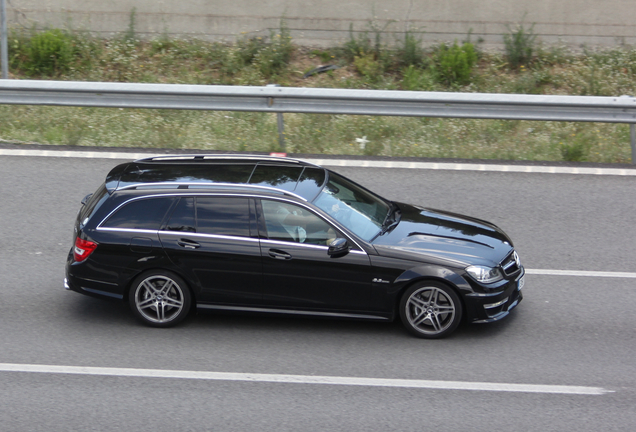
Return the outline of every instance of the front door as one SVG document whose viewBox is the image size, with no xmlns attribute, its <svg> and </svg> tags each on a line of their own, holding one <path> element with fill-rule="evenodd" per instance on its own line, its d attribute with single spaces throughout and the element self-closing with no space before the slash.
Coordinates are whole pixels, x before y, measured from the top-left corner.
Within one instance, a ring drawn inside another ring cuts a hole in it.
<svg viewBox="0 0 636 432">
<path fill-rule="evenodd" d="M 263 303 L 267 306 L 303 310 L 332 311 L 338 313 L 369 311 L 371 294 L 371 285 L 370 260 L 366 253 L 354 245 L 348 254 L 340 257 L 332 257 L 328 255 L 328 245 L 334 238 L 344 236 L 324 219 L 305 207 L 282 200 L 262 199 L 258 208 L 261 236 L 260 247 L 263 263 Z"/>
</svg>

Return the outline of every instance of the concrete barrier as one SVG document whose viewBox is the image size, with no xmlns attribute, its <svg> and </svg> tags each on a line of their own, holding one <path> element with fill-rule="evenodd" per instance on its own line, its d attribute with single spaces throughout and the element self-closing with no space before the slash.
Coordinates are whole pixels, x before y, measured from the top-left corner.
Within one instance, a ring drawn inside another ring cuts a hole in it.
<svg viewBox="0 0 636 432">
<path fill-rule="evenodd" d="M 355 32 L 383 30 L 383 43 L 392 43 L 408 29 L 421 32 L 425 43 L 463 39 L 472 30 L 473 40 L 482 39 L 486 47 L 502 47 L 502 35 L 523 19 L 527 27 L 534 23 L 534 31 L 540 40 L 547 43 L 562 43 L 572 46 L 612 46 L 636 43 L 636 9 L 630 0 L 536 0 L 532 3 L 520 0 L 350 0 L 271 0 L 267 1 L 245 0 L 185 0 L 181 1 L 147 0 L 7 0 L 9 26 L 30 28 L 34 25 L 38 28 L 55 27 L 89 31 L 106 36 L 128 31 L 133 18 L 135 34 L 143 38 L 152 38 L 165 34 L 178 37 L 196 37 L 210 40 L 230 41 L 242 34 L 265 36 L 279 28 L 281 17 L 285 18 L 295 43 L 310 46 L 333 46 L 348 39 L 350 25 Z"/>
</svg>

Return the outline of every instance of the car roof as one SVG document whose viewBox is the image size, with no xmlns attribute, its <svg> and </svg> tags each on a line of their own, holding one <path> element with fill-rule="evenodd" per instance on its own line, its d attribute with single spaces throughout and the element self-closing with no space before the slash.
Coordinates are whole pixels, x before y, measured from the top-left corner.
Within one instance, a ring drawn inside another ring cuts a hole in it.
<svg viewBox="0 0 636 432">
<path fill-rule="evenodd" d="M 112 169 L 106 177 L 105 185 L 111 195 L 116 190 L 143 189 L 207 189 L 217 190 L 230 188 L 235 191 L 242 190 L 260 191 L 269 190 L 293 195 L 312 202 L 327 181 L 328 172 L 325 168 L 300 160 L 279 157 L 242 155 L 168 155 L 166 156 L 155 156 L 121 164 Z"/>
</svg>

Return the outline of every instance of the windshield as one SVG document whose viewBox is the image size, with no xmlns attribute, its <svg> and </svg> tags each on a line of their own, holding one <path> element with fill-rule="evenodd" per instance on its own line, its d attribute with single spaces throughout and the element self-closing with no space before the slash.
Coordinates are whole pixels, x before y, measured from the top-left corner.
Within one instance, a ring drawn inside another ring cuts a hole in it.
<svg viewBox="0 0 636 432">
<path fill-rule="evenodd" d="M 369 241 L 378 235 L 391 207 L 386 201 L 359 186 L 330 171 L 328 182 L 314 201 L 315 205 L 324 211 L 362 239 Z"/>
</svg>

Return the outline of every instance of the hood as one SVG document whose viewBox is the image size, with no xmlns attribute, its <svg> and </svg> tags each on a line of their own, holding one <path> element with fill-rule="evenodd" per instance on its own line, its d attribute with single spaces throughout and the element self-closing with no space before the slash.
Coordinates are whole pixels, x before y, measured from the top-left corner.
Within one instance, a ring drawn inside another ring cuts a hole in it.
<svg viewBox="0 0 636 432">
<path fill-rule="evenodd" d="M 500 263 L 513 249 L 511 240 L 503 231 L 494 225 L 485 221 L 444 211 L 422 208 L 406 204 L 396 203 L 401 211 L 400 223 L 391 230 L 375 239 L 373 243 L 379 255 L 410 259 L 416 261 L 437 262 L 441 260 L 448 264 L 453 264 L 457 266 L 480 265 L 494 266 Z"/>
</svg>

